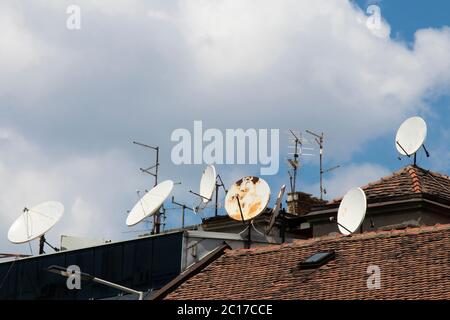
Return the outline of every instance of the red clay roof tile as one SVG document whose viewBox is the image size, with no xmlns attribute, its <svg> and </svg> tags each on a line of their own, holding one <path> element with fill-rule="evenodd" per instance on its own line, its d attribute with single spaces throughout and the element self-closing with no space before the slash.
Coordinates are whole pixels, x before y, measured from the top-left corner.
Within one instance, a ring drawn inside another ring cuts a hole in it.
<svg viewBox="0 0 450 320">
<path fill-rule="evenodd" d="M 167 299 L 351 299 L 450 299 L 450 225 L 436 225 L 431 227 L 409 228 L 402 230 L 368 232 L 349 236 L 327 236 L 305 240 L 297 240 L 290 244 L 276 245 L 248 249 L 230 250 L 208 266 L 201 272 L 184 283 L 168 296 Z M 336 254 L 336 259 L 319 268 L 311 270 L 299 270 L 297 264 L 316 252 L 334 250 Z M 368 289 L 367 284 L 368 277 L 367 268 L 372 265 L 379 265 L 381 273 L 381 289 Z"/>
<path fill-rule="evenodd" d="M 403 168 L 389 176 L 381 178 L 380 180 L 370 183 L 362 187 L 366 194 L 368 202 L 375 202 L 380 200 L 417 194 L 424 194 L 433 196 L 450 203 L 450 178 L 444 174 L 435 173 L 417 166 L 410 165 Z M 336 204 L 340 202 L 342 198 L 338 198 L 329 202 L 329 204 Z"/>
</svg>

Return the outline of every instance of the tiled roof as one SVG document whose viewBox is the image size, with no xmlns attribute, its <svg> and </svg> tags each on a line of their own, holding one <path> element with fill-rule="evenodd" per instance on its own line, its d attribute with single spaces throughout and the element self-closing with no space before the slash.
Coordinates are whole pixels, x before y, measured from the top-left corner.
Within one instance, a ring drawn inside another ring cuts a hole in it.
<svg viewBox="0 0 450 320">
<path fill-rule="evenodd" d="M 414 196 L 415 195 L 427 195 L 436 198 L 445 202 L 450 202 L 450 178 L 447 176 L 439 173 L 435 173 L 417 166 L 409 165 L 390 175 L 367 185 L 361 188 L 365 191 L 368 202 L 376 202 L 382 199 L 398 198 Z M 336 204 L 340 202 L 342 198 L 332 200 L 329 204 Z"/>
<path fill-rule="evenodd" d="M 230 250 L 209 265 L 196 275 L 185 282 L 165 298 L 170 299 L 390 299 L 450 299 L 450 225 L 438 225 L 430 227 L 410 228 L 403 230 L 370 232 L 349 236 L 331 236 L 295 241 L 294 243 L 249 249 Z M 297 264 L 317 252 L 334 250 L 336 255 L 335 259 L 314 270 L 299 270 Z M 378 265 L 381 273 L 381 289 L 368 289 L 367 282 L 369 277 L 368 266 Z"/>
</svg>

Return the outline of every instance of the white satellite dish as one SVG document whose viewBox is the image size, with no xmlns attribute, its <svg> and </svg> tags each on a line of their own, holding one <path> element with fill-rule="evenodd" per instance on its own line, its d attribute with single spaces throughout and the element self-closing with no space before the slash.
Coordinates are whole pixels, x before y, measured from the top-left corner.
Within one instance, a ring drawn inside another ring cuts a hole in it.
<svg viewBox="0 0 450 320">
<path fill-rule="evenodd" d="M 13 243 L 19 244 L 31 241 L 42 236 L 54 226 L 61 218 L 64 212 L 64 207 L 61 203 L 54 201 L 48 201 L 40 204 L 30 209 L 26 208 L 23 211 L 22 215 L 13 223 L 8 232 L 8 240 Z"/>
<path fill-rule="evenodd" d="M 206 169 L 204 170 L 201 178 L 200 185 L 199 194 L 202 198 L 203 203 L 207 203 L 210 201 L 216 186 L 216 170 L 214 166 L 212 165 L 208 165 Z"/>
<path fill-rule="evenodd" d="M 401 125 L 398 130 L 396 135 L 396 139 L 395 143 L 397 150 L 400 154 L 408 157 L 414 154 L 421 148 L 425 141 L 427 134 L 427 126 L 425 121 L 420 117 L 417 116 L 406 119 Z"/>
<path fill-rule="evenodd" d="M 273 226 L 275 223 L 276 219 L 279 214 L 279 213 L 281 206 L 282 200 L 285 190 L 286 186 L 284 185 L 282 185 L 277 197 L 276 203 L 272 211 L 272 214 L 270 222 L 266 233 L 268 234 L 273 227 Z"/>
<path fill-rule="evenodd" d="M 340 204 L 338 211 L 337 219 L 339 231 L 344 235 L 348 235 L 355 232 L 361 225 L 364 220 L 367 208 L 367 203 L 366 196 L 364 192 L 361 188 L 353 188 L 346 193 Z"/>
<path fill-rule="evenodd" d="M 170 194 L 173 188 L 174 184 L 173 180 L 167 180 L 160 183 L 153 188 L 142 197 L 136 204 L 130 212 L 126 220 L 126 224 L 129 226 L 133 226 L 140 222 L 144 219 L 156 213 Z"/>
<path fill-rule="evenodd" d="M 270 188 L 266 181 L 258 177 L 248 176 L 234 183 L 228 191 L 225 200 L 225 208 L 228 214 L 232 219 L 240 221 L 247 221 L 255 218 L 265 210 L 269 202 L 270 196 Z"/>
</svg>

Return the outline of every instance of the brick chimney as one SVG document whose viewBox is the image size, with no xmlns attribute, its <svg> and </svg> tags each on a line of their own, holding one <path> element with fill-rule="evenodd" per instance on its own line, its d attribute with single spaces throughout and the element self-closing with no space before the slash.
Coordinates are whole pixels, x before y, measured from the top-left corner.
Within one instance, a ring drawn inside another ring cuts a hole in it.
<svg viewBox="0 0 450 320">
<path fill-rule="evenodd" d="M 310 212 L 312 207 L 314 207 L 326 204 L 327 202 L 314 197 L 310 194 L 302 192 L 297 192 L 293 193 L 287 193 L 287 212 L 293 214 L 301 216 L 306 214 Z"/>
</svg>

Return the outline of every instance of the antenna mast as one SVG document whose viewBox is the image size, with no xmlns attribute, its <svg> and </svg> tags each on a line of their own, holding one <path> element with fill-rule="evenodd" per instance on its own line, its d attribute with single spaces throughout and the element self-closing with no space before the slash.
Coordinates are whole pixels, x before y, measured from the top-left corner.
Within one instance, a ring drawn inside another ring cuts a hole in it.
<svg viewBox="0 0 450 320">
<path fill-rule="evenodd" d="M 184 204 L 176 202 L 174 196 L 172 196 L 172 203 L 182 208 L 182 229 L 186 228 L 185 227 L 185 210 L 187 209 L 195 213 L 194 209 L 193 209 L 189 207 Z"/>
<path fill-rule="evenodd" d="M 154 183 L 153 187 L 155 187 L 158 183 L 159 162 L 159 146 L 152 146 L 134 141 L 133 140 L 133 144 L 141 146 L 156 151 L 156 160 L 155 164 L 147 168 L 140 168 L 140 172 L 146 173 L 154 177 Z M 160 234 L 161 216 L 165 214 L 165 211 L 163 207 L 163 205 L 159 211 L 153 216 L 153 229 L 151 233 L 154 234 Z M 151 171 L 154 170 L 154 172 Z"/>
<path fill-rule="evenodd" d="M 290 133 L 293 135 L 294 139 L 294 151 L 293 155 L 294 159 L 288 159 L 288 161 L 292 168 L 293 174 L 289 172 L 288 172 L 290 177 L 291 193 L 295 193 L 296 189 L 296 185 L 297 173 L 299 165 L 299 160 L 298 162 L 299 154 L 299 149 L 302 145 L 301 139 L 291 130 L 289 129 Z"/>
<path fill-rule="evenodd" d="M 324 135 L 323 131 L 320 135 L 309 130 L 306 130 L 306 132 L 315 137 L 316 142 L 319 146 L 319 155 L 320 175 L 320 199 L 323 200 L 323 194 L 326 194 L 326 190 L 323 185 L 323 176 L 324 174 L 336 169 L 340 167 L 340 165 L 327 169 L 323 170 L 323 153 L 324 139 Z"/>
</svg>

